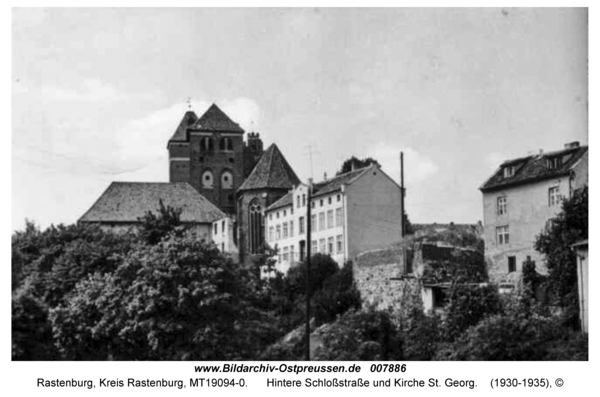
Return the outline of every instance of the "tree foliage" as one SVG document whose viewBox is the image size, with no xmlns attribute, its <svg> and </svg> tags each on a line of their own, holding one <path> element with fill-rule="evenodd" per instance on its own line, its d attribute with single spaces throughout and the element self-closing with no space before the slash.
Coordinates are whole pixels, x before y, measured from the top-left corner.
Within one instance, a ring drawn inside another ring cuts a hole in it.
<svg viewBox="0 0 600 397">
<path fill-rule="evenodd" d="M 565 309 L 565 320 L 574 327 L 578 327 L 577 280 L 576 255 L 572 248 L 573 244 L 588 238 L 588 187 L 576 191 L 571 198 L 563 201 L 560 214 L 549 220 L 545 228 L 536 239 L 535 248 L 545 256 L 548 272 L 548 278 L 546 284 L 547 289 L 554 301 Z"/>
<path fill-rule="evenodd" d="M 368 157 L 360 159 L 355 156 L 353 156 L 343 162 L 341 168 L 335 175 L 340 175 L 349 172 L 354 168 L 354 170 L 367 167 L 373 164 L 380 166 L 379 162 L 375 159 Z"/>
<path fill-rule="evenodd" d="M 181 208 L 174 208 L 170 206 L 165 206 L 162 200 L 159 200 L 159 204 L 158 215 L 149 210 L 143 217 L 138 219 L 141 223 L 140 237 L 148 244 L 153 245 L 157 243 L 168 235 L 176 231 L 181 232 L 181 222 L 180 217 L 182 210 Z"/>
</svg>

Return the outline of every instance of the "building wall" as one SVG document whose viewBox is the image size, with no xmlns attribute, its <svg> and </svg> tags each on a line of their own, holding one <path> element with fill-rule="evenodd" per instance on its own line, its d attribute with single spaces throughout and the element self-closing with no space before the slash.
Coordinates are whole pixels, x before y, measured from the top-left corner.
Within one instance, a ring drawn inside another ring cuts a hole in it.
<svg viewBox="0 0 600 397">
<path fill-rule="evenodd" d="M 249 235 L 249 216 L 248 212 L 250 202 L 256 198 L 259 202 L 262 208 L 263 218 L 263 229 L 264 227 L 264 223 L 266 208 L 283 196 L 287 191 L 283 189 L 272 189 L 268 190 L 261 190 L 243 191 L 239 196 L 237 202 L 237 220 L 238 246 L 240 257 L 240 261 L 243 263 L 250 263 L 251 259 L 251 255 Z M 263 241 L 267 241 L 263 236 Z"/>
<path fill-rule="evenodd" d="M 109 232 L 119 234 L 124 234 L 129 232 L 138 233 L 140 225 L 136 222 L 126 223 L 118 222 L 120 223 L 101 222 L 103 223 L 99 223 L 100 228 L 105 232 Z M 187 224 L 185 225 L 189 231 L 194 232 L 199 238 L 207 241 L 211 241 L 211 229 L 212 225 L 209 223 L 203 223 L 201 224 Z"/>
<path fill-rule="evenodd" d="M 307 185 L 299 185 L 293 192 L 293 204 L 269 211 L 265 221 L 266 241 L 273 248 L 277 248 L 278 252 L 276 268 L 285 274 L 289 268 L 300 261 L 301 244 L 305 244 L 303 251 L 307 255 L 308 246 L 307 235 Z M 345 216 L 343 195 L 340 191 L 330 194 L 316 197 L 312 201 L 311 215 L 315 215 L 316 222 L 311 233 L 311 241 L 316 242 L 316 250 L 311 248 L 311 255 L 318 253 L 329 255 L 341 266 L 348 259 L 344 232 Z M 328 213 L 332 213 L 333 223 L 328 224 Z M 287 237 L 284 237 L 284 224 L 287 224 L 288 230 Z M 335 215 L 338 209 L 342 211 L 341 220 Z M 277 229 L 278 225 L 280 229 L 280 238 L 277 238 Z M 304 227 L 302 234 L 300 229 L 301 219 Z M 333 251 L 330 250 L 329 242 L 333 242 Z M 322 227 L 320 222 L 321 216 L 324 222 Z M 291 221 L 293 225 L 293 229 L 289 226 Z M 337 243 L 341 240 L 341 248 Z"/>
<path fill-rule="evenodd" d="M 347 234 L 348 256 L 350 260 L 360 252 L 385 247 L 402 240 L 402 217 L 401 188 L 378 168 L 373 168 L 345 188 L 347 220 Z"/>
<path fill-rule="evenodd" d="M 190 131 L 190 176 L 189 183 L 198 190 L 201 194 L 227 214 L 233 214 L 235 211 L 235 193 L 243 181 L 244 151 L 243 135 L 240 133 L 222 133 L 200 132 Z M 221 176 L 226 171 L 232 172 L 233 180 L 232 187 L 226 190 L 222 185 Z M 203 187 L 202 176 L 205 171 L 210 171 L 213 176 L 213 181 L 212 188 Z M 219 143 L 222 137 L 227 137 L 231 139 L 233 150 L 221 150 Z M 203 150 L 201 147 L 201 139 L 209 136 L 213 141 L 213 150 Z"/>
<path fill-rule="evenodd" d="M 589 253 L 587 244 L 585 247 L 580 247 L 576 248 L 578 265 L 577 271 L 578 281 L 578 291 L 580 314 L 580 318 L 582 330 L 585 334 L 589 332 L 589 310 L 588 277 Z"/>
<path fill-rule="evenodd" d="M 232 217 L 227 216 L 212 223 L 212 240 L 222 253 L 228 254 L 236 263 L 239 259 L 239 252 L 234 239 L 235 227 L 235 223 Z"/>
<path fill-rule="evenodd" d="M 169 182 L 189 182 L 190 178 L 190 160 L 189 143 L 172 142 L 168 144 L 169 158 Z"/>
<path fill-rule="evenodd" d="M 522 268 L 522 264 L 529 255 L 536 263 L 536 270 L 543 274 L 547 272 L 542 255 L 534 249 L 535 238 L 544 228 L 548 220 L 558 214 L 561 209 L 561 204 L 549 205 L 549 188 L 558 187 L 560 196 L 569 197 L 571 188 L 569 175 L 557 178 L 483 194 L 484 214 L 484 230 L 485 252 L 490 279 L 495 282 L 508 281 L 513 281 L 519 278 Z M 497 234 L 497 227 L 508 226 L 509 230 L 509 242 L 505 244 L 499 244 Z M 507 199 L 507 214 L 497 215 L 497 199 L 503 196 Z M 508 259 L 511 255 L 516 257 L 516 272 L 509 274 L 508 269 Z"/>
</svg>

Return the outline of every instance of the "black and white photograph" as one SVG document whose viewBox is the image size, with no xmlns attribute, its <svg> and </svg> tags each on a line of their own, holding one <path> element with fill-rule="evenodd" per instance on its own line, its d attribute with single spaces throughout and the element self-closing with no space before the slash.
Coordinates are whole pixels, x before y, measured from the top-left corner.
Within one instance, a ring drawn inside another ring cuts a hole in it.
<svg viewBox="0 0 600 397">
<path fill-rule="evenodd" d="M 254 362 L 265 366 L 318 360 L 347 366 L 364 361 L 363 373 L 388 361 L 392 372 L 411 362 L 518 361 L 589 361 L 588 235 L 589 138 L 588 117 L 588 8 L 26 8 L 11 9 L 11 278 L 11 361 L 135 361 Z M 56 386 L 39 373 L 35 387 L 42 392 Z M 440 379 L 440 386 L 474 388 L 461 381 Z M 180 389 L 179 384 L 165 378 L 159 387 Z M 68 386 L 85 389 L 89 384 L 76 378 Z M 274 388 L 289 381 L 269 374 Z M 555 390 L 560 381 L 548 377 Z"/>
</svg>

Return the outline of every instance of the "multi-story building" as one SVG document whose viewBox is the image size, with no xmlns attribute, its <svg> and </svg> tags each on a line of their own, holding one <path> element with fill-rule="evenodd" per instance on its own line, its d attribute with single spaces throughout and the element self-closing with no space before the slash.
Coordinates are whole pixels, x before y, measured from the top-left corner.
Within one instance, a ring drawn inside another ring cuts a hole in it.
<svg viewBox="0 0 600 397">
<path fill-rule="evenodd" d="M 277 251 L 276 269 L 284 273 L 295 263 L 304 260 L 307 253 L 307 228 L 310 223 L 311 230 L 311 254 L 320 253 L 330 255 L 340 265 L 364 251 L 381 248 L 400 241 L 402 237 L 402 203 L 400 186 L 381 170 L 376 164 L 346 173 L 313 185 L 310 203 L 308 201 L 308 185 L 299 184 L 280 199 L 267 208 L 265 214 L 266 243 Z M 311 221 L 307 220 L 307 205 L 311 205 Z"/>
<path fill-rule="evenodd" d="M 491 280 L 497 282 L 511 282 L 519 279 L 523 262 L 529 257 L 536 262 L 536 270 L 542 273 L 547 272 L 542 255 L 534 249 L 535 238 L 544 228 L 548 220 L 560 212 L 562 199 L 571 196 L 575 190 L 588 184 L 588 146 L 580 146 L 577 141 L 565 145 L 563 150 L 537 154 L 505 161 L 480 188 L 483 196 L 485 254 L 488 265 L 488 272 Z"/>
</svg>

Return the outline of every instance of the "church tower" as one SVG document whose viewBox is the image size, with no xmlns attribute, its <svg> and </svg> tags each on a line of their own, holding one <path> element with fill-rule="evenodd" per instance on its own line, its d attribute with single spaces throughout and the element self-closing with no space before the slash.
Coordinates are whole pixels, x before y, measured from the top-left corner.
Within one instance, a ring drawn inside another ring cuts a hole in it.
<svg viewBox="0 0 600 397">
<path fill-rule="evenodd" d="M 199 119 L 193 111 L 186 112 L 174 134 L 169 141 L 167 146 L 169 153 L 169 176 L 170 182 L 188 182 L 205 197 L 223 211 L 229 214 L 234 214 L 236 210 L 236 201 L 235 194 L 262 153 L 262 142 L 257 134 L 249 134 L 252 150 L 243 140 L 245 131 L 229 117 L 214 103 Z"/>
</svg>

